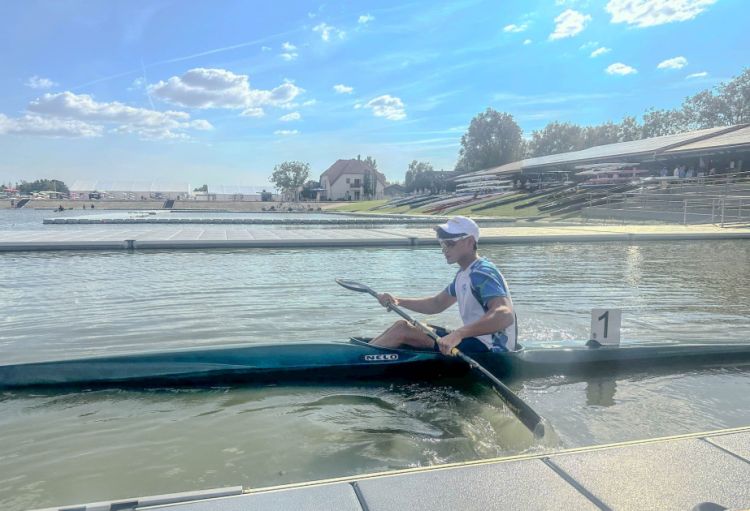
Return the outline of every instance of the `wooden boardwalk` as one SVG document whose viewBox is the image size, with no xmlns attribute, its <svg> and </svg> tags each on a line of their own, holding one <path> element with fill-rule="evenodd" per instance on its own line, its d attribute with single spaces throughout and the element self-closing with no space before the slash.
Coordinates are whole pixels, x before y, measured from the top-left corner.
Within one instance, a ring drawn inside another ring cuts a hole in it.
<svg viewBox="0 0 750 511">
<path fill-rule="evenodd" d="M 518 456 L 350 477 L 257 489 L 237 487 L 133 499 L 53 509 L 112 511 L 118 509 L 161 511 L 327 511 L 331 510 L 354 511 L 429 511 L 548 510 L 651 510 L 750 509 L 750 427 L 725 430 L 575 449 L 549 453 Z"/>
</svg>

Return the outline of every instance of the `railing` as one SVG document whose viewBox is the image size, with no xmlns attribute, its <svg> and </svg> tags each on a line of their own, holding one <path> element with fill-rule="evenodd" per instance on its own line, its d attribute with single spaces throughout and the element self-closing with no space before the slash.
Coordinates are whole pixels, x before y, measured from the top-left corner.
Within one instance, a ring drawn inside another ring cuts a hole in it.
<svg viewBox="0 0 750 511">
<path fill-rule="evenodd" d="M 638 212 L 645 218 L 650 216 L 656 219 L 660 218 L 676 220 L 679 213 L 681 222 L 686 225 L 690 223 L 711 223 L 723 226 L 728 223 L 750 223 L 750 196 L 709 197 L 705 196 L 678 197 L 662 194 L 630 193 L 608 195 L 605 203 L 596 205 L 591 201 L 591 208 L 598 208 L 622 212 Z"/>
<path fill-rule="evenodd" d="M 723 226 L 737 223 L 750 225 L 750 171 L 726 175 L 705 176 L 658 182 L 644 182 L 643 188 L 621 193 L 614 193 L 603 197 L 590 194 L 584 214 L 585 216 L 610 217 L 619 217 L 625 219 L 664 220 L 686 224 L 693 223 L 710 223 Z"/>
</svg>

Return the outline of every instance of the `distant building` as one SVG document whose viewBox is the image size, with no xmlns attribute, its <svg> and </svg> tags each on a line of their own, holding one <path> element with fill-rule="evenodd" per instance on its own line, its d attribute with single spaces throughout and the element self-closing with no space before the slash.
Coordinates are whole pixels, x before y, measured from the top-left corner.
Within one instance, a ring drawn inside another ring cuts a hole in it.
<svg viewBox="0 0 750 511">
<path fill-rule="evenodd" d="M 186 199 L 190 194 L 190 188 L 188 183 L 173 183 L 126 181 L 93 181 L 78 180 L 69 187 L 71 198 L 86 200 L 95 198 L 117 200 L 160 200 L 171 199 L 175 200 Z"/>
<path fill-rule="evenodd" d="M 385 186 L 384 191 L 384 197 L 401 197 L 406 195 L 406 189 L 403 185 L 396 183 L 397 184 L 392 184 Z"/>
<path fill-rule="evenodd" d="M 385 176 L 379 172 L 372 169 L 361 160 L 356 159 L 343 160 L 339 159 L 321 175 L 320 184 L 324 191 L 322 199 L 327 200 L 349 200 L 380 199 L 384 198 Z M 367 198 L 364 188 L 366 179 L 373 179 L 375 183 L 373 193 Z M 367 178 L 364 176 L 372 176 Z"/>
<path fill-rule="evenodd" d="M 279 197 L 278 192 L 272 187 L 267 186 L 263 187 L 257 186 L 231 185 L 208 185 L 206 192 L 193 192 L 195 199 L 205 201 L 241 201 L 245 202 L 252 201 L 262 201 L 264 197 L 266 193 L 266 200 L 277 200 Z"/>
</svg>

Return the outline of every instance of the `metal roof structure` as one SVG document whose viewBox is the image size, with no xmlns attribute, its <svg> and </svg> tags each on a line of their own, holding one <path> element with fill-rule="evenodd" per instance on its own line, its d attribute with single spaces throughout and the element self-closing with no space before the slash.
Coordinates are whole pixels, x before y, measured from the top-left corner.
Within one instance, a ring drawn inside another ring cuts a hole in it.
<svg viewBox="0 0 750 511">
<path fill-rule="evenodd" d="M 597 146 L 577 151 L 524 159 L 496 167 L 481 170 L 470 174 L 472 176 L 494 175 L 499 176 L 531 172 L 543 172 L 555 167 L 572 167 L 584 164 L 607 163 L 611 164 L 620 161 L 656 161 L 660 156 L 708 152 L 750 147 L 750 124 L 741 124 L 732 126 L 711 128 L 664 136 Z"/>
<path fill-rule="evenodd" d="M 720 134 L 737 129 L 737 126 L 712 128 L 678 134 L 597 146 L 583 150 L 533 158 L 522 160 L 523 170 L 556 165 L 568 165 L 605 160 L 611 160 L 619 158 L 632 158 L 638 156 L 655 156 L 655 154 L 686 143 L 702 140 Z"/>
<path fill-rule="evenodd" d="M 750 125 L 742 128 L 706 139 L 693 142 L 670 149 L 664 152 L 665 155 L 684 154 L 699 154 L 709 151 L 711 152 L 733 150 L 750 150 Z"/>
</svg>

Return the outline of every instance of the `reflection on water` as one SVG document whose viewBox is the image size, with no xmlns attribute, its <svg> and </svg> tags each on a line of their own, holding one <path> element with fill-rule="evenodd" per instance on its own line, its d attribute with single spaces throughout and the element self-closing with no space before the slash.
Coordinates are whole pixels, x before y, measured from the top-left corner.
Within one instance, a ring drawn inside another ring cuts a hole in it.
<svg viewBox="0 0 750 511">
<path fill-rule="evenodd" d="M 638 372 L 577 378 L 556 376 L 509 382 L 514 390 L 553 425 L 550 437 L 538 445 L 481 379 L 433 382 L 378 382 L 331 386 L 238 386 L 201 389 L 100 390 L 80 392 L 8 391 L 0 393 L 0 499 L 7 510 L 239 484 L 256 487 L 319 478 L 738 426 L 750 424 L 750 376 L 746 368 L 682 369 L 676 372 Z M 0 284 L 0 357 L 6 362 L 232 343 L 337 339 L 378 333 L 396 319 L 369 297 L 345 291 L 332 281 L 338 276 L 361 280 L 376 289 L 408 296 L 431 295 L 447 285 L 454 273 L 436 248 L 357 250 L 229 250 L 225 251 L 1 254 L 5 277 Z M 750 244 L 726 242 L 560 244 L 483 247 L 483 253 L 498 263 L 510 284 L 519 315 L 522 343 L 587 338 L 591 307 L 622 307 L 624 341 L 747 341 L 750 310 Z M 456 327 L 458 314 L 451 309 L 428 320 Z"/>
</svg>

